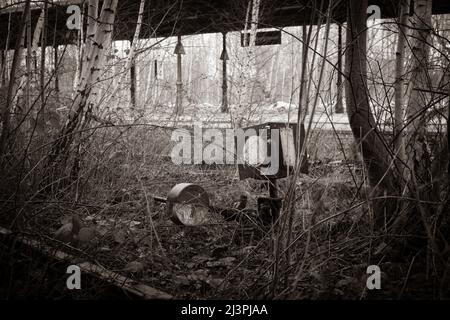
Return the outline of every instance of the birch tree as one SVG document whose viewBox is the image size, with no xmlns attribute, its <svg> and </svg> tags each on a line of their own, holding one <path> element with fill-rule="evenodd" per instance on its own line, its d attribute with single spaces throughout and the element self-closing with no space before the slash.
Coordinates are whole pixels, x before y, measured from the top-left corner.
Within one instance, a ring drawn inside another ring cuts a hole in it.
<svg viewBox="0 0 450 320">
<path fill-rule="evenodd" d="M 400 17 L 398 25 L 398 30 L 399 30 L 397 43 L 396 60 L 395 94 L 394 125 L 393 131 L 394 135 L 394 140 L 395 152 L 401 163 L 401 168 L 406 161 L 406 158 L 404 140 L 404 97 L 404 82 L 405 72 L 404 63 L 405 65 L 406 38 L 408 26 L 408 20 L 410 5 L 410 0 L 401 0 L 399 5 L 400 7 Z"/>
<path fill-rule="evenodd" d="M 86 49 L 84 53 L 84 62 L 82 68 L 80 82 L 77 87 L 77 93 L 73 101 L 71 113 L 67 122 L 53 146 L 52 151 L 49 157 L 49 164 L 53 164 L 61 155 L 67 156 L 68 149 L 73 141 L 74 133 L 77 129 L 86 110 L 87 102 L 89 98 L 93 83 L 99 79 L 100 72 L 104 66 L 106 55 L 107 43 L 111 36 L 112 32 L 112 27 L 114 22 L 118 0 L 104 0 L 99 18 L 95 23 L 90 31 L 95 30 L 95 34 L 88 33 L 87 37 L 92 39 L 90 45 L 86 44 Z M 90 0 L 90 8 L 95 8 L 96 0 Z"/>
<path fill-rule="evenodd" d="M 426 130 L 425 108 L 428 104 L 429 97 L 425 91 L 429 88 L 428 59 L 430 48 L 430 38 L 432 27 L 431 21 L 432 7 L 432 1 L 426 0 L 415 0 L 415 16 L 412 22 L 413 33 L 412 37 L 413 41 L 412 54 L 412 68 L 411 77 L 408 90 L 410 94 L 407 110 L 408 136 L 406 148 L 406 152 L 408 157 L 408 166 L 412 174 L 416 174 L 423 179 L 428 180 L 426 177 L 426 171 L 430 164 L 430 155 L 428 154 L 425 136 Z"/>
</svg>

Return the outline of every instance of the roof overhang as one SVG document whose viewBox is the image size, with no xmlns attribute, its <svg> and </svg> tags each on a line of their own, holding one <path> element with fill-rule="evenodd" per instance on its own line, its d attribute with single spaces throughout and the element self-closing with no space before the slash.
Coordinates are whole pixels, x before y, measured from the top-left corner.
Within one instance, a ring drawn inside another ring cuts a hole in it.
<svg viewBox="0 0 450 320">
<path fill-rule="evenodd" d="M 248 0 L 153 0 L 146 1 L 140 38 L 168 37 L 175 35 L 186 35 L 238 31 L 243 30 L 246 18 Z M 328 8 L 329 0 L 261 0 L 259 27 L 264 28 L 274 27 L 279 28 L 309 24 L 320 24 L 324 22 L 324 14 Z M 74 43 L 77 34 L 76 30 L 69 30 L 66 26 L 66 21 L 70 14 L 66 12 L 69 5 L 82 3 L 88 1 L 76 0 L 61 0 L 48 6 L 47 45 Z M 119 0 L 118 11 L 114 28 L 114 40 L 132 40 L 139 10 L 140 0 Z M 0 9 L 0 48 L 6 48 L 8 38 L 8 48 L 13 48 L 15 42 L 18 37 L 17 32 L 21 19 L 22 10 L 20 6 L 10 6 Z M 398 0 L 369 0 L 369 5 L 378 5 L 381 10 L 381 18 L 392 18 L 397 16 L 398 6 Z M 336 1 L 337 5 L 332 10 L 334 22 L 345 22 L 347 0 Z M 450 0 L 433 0 L 433 14 L 439 14 L 450 13 Z M 31 15 L 33 29 L 36 24 L 43 5 L 42 1 L 33 0 Z"/>
</svg>

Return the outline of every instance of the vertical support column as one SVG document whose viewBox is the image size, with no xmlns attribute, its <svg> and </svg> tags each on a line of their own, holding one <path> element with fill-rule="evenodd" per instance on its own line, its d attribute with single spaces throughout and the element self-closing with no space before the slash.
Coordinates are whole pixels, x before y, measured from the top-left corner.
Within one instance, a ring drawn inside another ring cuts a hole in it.
<svg viewBox="0 0 450 320">
<path fill-rule="evenodd" d="M 344 113 L 343 100 L 343 78 L 342 74 L 343 70 L 342 65 L 342 25 L 338 23 L 338 49 L 337 74 L 337 100 L 335 108 L 335 112 L 338 114 Z"/>
<path fill-rule="evenodd" d="M 222 61 L 222 102 L 221 111 L 224 113 L 228 112 L 228 96 L 227 75 L 227 64 L 228 56 L 226 46 L 226 32 L 222 32 L 223 38 L 223 46 L 222 53 L 220 58 Z"/>
<path fill-rule="evenodd" d="M 182 44 L 180 35 L 178 35 L 178 39 L 174 54 L 177 54 L 177 80 L 176 84 L 177 88 L 176 99 L 176 115 L 181 114 L 182 110 L 183 100 L 183 92 L 182 71 L 182 54 L 184 54 L 185 53 Z"/>
</svg>

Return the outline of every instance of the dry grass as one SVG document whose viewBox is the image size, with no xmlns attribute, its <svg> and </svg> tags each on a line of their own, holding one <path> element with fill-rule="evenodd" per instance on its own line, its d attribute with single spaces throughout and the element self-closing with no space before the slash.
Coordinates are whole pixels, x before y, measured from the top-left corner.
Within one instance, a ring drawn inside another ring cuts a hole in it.
<svg viewBox="0 0 450 320">
<path fill-rule="evenodd" d="M 215 220 L 210 225 L 195 227 L 176 226 L 166 217 L 164 205 L 153 203 L 151 195 L 165 196 L 172 186 L 181 182 L 197 183 L 206 189 L 211 198 L 211 203 L 230 207 L 243 193 L 249 196 L 249 206 L 256 207 L 256 197 L 268 193 L 264 185 L 254 180 L 239 181 L 233 166 L 210 168 L 199 165 L 176 166 L 168 158 L 170 147 L 170 132 L 164 129 L 149 127 L 99 129 L 90 139 L 90 146 L 84 153 L 78 178 L 63 189 L 43 200 L 29 197 L 29 202 L 2 202 L 2 225 L 11 225 L 11 217 L 22 216 L 15 228 L 32 234 L 57 246 L 62 246 L 51 239 L 53 232 L 73 214 L 79 215 L 85 225 L 95 227 L 98 233 L 96 240 L 74 251 L 81 259 L 93 261 L 109 269 L 127 274 L 137 280 L 167 292 L 178 298 L 350 298 L 435 297 L 440 294 L 430 289 L 442 286 L 434 276 L 423 285 L 423 262 L 419 259 L 412 265 L 413 255 L 404 255 L 403 261 L 385 261 L 383 255 L 374 256 L 375 249 L 384 238 L 372 231 L 371 204 L 366 197 L 361 164 L 345 160 L 333 134 L 315 134 L 309 143 L 312 165 L 310 175 L 300 177 L 296 187 L 298 198 L 296 202 L 290 243 L 277 253 L 276 247 L 281 243 L 279 233 L 250 232 L 237 222 L 227 223 Z M 366 290 L 366 267 L 371 264 L 378 264 L 383 272 L 383 290 L 374 293 Z M 127 273 L 126 266 L 133 261 L 143 262 L 144 269 L 134 274 Z M 288 185 L 287 181 L 279 181 L 282 195 Z M 34 195 L 37 190 L 29 190 L 28 195 Z M 442 296 L 449 296 L 445 289 Z"/>
</svg>

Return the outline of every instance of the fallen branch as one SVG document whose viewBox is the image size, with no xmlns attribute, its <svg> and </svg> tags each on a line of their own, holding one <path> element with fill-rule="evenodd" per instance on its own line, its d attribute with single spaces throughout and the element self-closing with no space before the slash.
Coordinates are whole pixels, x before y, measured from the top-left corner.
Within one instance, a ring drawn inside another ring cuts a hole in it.
<svg viewBox="0 0 450 320">
<path fill-rule="evenodd" d="M 133 297 L 140 299 L 171 299 L 173 296 L 154 288 L 141 283 L 136 283 L 136 281 L 90 262 L 76 263 L 81 270 L 98 279 L 103 282 L 108 283 L 125 291 Z M 41 241 L 34 239 L 27 235 L 15 233 L 7 229 L 0 227 L 0 236 L 13 240 L 13 243 L 19 244 L 38 252 L 48 259 L 55 259 L 59 261 L 72 264 L 76 260 L 75 256 L 54 248 Z"/>
</svg>

